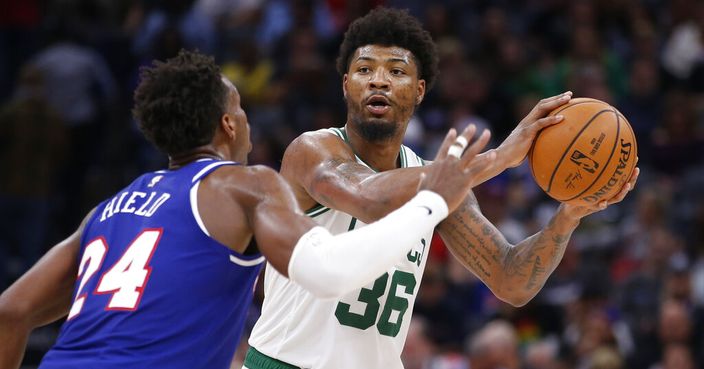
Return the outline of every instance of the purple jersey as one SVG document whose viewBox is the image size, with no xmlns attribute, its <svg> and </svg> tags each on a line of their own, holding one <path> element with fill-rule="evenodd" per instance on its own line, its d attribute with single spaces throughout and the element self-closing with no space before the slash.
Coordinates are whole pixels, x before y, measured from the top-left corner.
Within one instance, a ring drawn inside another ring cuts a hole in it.
<svg viewBox="0 0 704 369">
<path fill-rule="evenodd" d="M 236 163 L 210 160 L 200 160 L 175 171 L 161 171 L 145 174 L 110 199 L 100 204 L 88 222 L 82 237 L 79 270 L 71 310 L 55 345 L 46 355 L 41 364 L 42 369 L 65 368 L 175 368 L 228 368 L 241 335 L 245 318 L 252 299 L 254 285 L 264 259 L 261 255 L 243 255 L 233 251 L 211 238 L 203 226 L 196 204 L 199 181 L 221 165 L 231 165 Z M 232 223 L 246 221 L 242 219 L 232 219 Z"/>
</svg>

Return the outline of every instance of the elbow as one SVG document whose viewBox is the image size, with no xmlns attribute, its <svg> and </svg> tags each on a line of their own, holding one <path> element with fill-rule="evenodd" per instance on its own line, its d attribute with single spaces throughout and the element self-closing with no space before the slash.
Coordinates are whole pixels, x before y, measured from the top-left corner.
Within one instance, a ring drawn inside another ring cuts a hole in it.
<svg viewBox="0 0 704 369">
<path fill-rule="evenodd" d="M 537 295 L 537 291 L 529 291 L 525 292 L 513 291 L 506 291 L 505 289 L 501 289 L 494 292 L 495 296 L 504 302 L 514 307 L 522 307 L 526 305 Z"/>
<path fill-rule="evenodd" d="M 514 296 L 500 295 L 496 294 L 497 298 L 510 305 L 517 308 L 525 306 L 529 302 L 532 300 L 533 296 Z"/>
<path fill-rule="evenodd" d="M 533 296 L 524 297 L 522 296 L 520 297 L 514 297 L 509 299 L 503 300 L 512 306 L 517 308 L 525 306 L 529 302 L 532 300 Z"/>
<path fill-rule="evenodd" d="M 25 309 L 21 306 L 17 304 L 13 304 L 10 299 L 5 296 L 0 296 L 0 331 L 7 330 L 11 327 L 18 327 L 27 325 L 27 318 L 28 314 L 24 313 Z"/>
</svg>

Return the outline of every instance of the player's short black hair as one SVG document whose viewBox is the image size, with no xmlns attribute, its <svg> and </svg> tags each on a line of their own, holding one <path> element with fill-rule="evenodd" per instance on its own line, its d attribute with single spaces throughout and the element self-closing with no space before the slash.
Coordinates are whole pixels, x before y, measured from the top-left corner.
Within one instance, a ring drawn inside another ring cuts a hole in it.
<svg viewBox="0 0 704 369">
<path fill-rule="evenodd" d="M 428 31 L 424 30 L 419 20 L 409 14 L 407 10 L 379 7 L 374 9 L 364 16 L 354 21 L 349 27 L 345 34 L 344 39 L 340 47 L 337 63 L 338 72 L 343 76 L 348 70 L 351 57 L 360 46 L 372 45 L 396 46 L 409 50 L 414 56 L 419 67 L 419 78 L 424 79 L 428 90 L 434 85 L 438 71 L 438 54 L 437 47 Z"/>
<path fill-rule="evenodd" d="M 221 117 L 224 113 L 228 91 L 221 79 L 220 69 L 213 58 L 199 53 L 181 50 L 177 56 L 164 62 L 156 61 L 149 67 L 141 67 L 140 72 L 141 81 L 134 94 L 134 104 L 133 113 L 143 134 L 162 151 L 168 154 L 177 154 L 211 142 Z"/>
</svg>

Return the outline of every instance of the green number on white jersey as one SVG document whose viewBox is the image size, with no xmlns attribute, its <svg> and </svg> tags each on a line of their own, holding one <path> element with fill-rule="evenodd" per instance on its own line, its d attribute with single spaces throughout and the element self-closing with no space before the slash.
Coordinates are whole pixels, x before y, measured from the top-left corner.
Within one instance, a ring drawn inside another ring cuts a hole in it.
<svg viewBox="0 0 704 369">
<path fill-rule="evenodd" d="M 409 306 L 408 299 L 395 295 L 399 286 L 404 287 L 404 292 L 411 295 L 414 293 L 416 282 L 415 276 L 411 273 L 400 271 L 396 271 L 393 275 L 389 292 L 389 296 L 386 301 L 377 325 L 377 330 L 383 335 L 394 337 L 399 333 L 405 313 Z M 340 324 L 364 330 L 374 325 L 380 306 L 379 299 L 384 293 L 388 279 L 388 273 L 385 273 L 375 281 L 371 289 L 362 288 L 358 297 L 358 301 L 366 303 L 366 307 L 362 315 L 350 312 L 350 304 L 339 302 L 336 308 L 335 314 Z M 393 323 L 391 317 L 393 311 L 398 311 L 398 315 Z"/>
</svg>

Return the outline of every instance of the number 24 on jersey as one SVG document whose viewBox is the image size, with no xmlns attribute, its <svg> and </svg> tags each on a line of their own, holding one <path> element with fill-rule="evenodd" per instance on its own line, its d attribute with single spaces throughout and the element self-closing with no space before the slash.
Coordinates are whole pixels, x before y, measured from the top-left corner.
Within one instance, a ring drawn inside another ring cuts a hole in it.
<svg viewBox="0 0 704 369">
<path fill-rule="evenodd" d="M 116 263 L 101 276 L 96 288 L 93 294 L 113 294 L 105 309 L 112 310 L 134 311 L 138 306 L 151 271 L 149 264 L 163 233 L 163 229 L 158 229 L 147 229 L 141 232 L 131 243 Z M 80 262 L 78 276 L 80 280 L 78 289 L 67 319 L 70 320 L 80 313 L 88 296 L 84 289 L 87 282 L 101 267 L 109 246 L 104 238 L 99 237 L 87 244 Z"/>
</svg>

